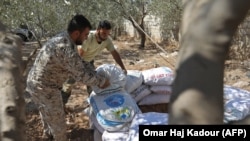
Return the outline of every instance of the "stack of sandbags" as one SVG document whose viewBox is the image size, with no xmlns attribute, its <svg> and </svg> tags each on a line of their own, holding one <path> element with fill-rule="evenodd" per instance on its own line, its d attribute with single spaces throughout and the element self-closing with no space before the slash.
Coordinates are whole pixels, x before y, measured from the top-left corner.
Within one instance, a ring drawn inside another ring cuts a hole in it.
<svg viewBox="0 0 250 141">
<path fill-rule="evenodd" d="M 142 72 L 138 70 L 128 70 L 127 72 L 126 81 L 125 88 L 124 86 L 125 91 L 127 91 L 132 97 L 136 102 L 140 101 L 140 100 L 151 93 L 150 89 L 149 91 L 149 86 L 144 84 L 143 85 L 143 80 L 144 80 Z"/>
<path fill-rule="evenodd" d="M 128 130 L 129 131 L 123 132 L 112 132 L 104 131 L 104 133 L 102 136 L 102 140 L 105 141 L 139 141 L 139 125 L 168 125 L 168 114 L 166 113 L 152 112 L 148 112 L 146 113 L 140 113 L 136 114 L 132 121 Z M 234 87 L 226 85 L 224 85 L 224 105 L 225 109 L 224 116 L 224 122 L 226 123 L 230 121 L 234 121 L 243 119 L 248 115 L 250 114 L 250 93 L 249 91 Z"/>
<path fill-rule="evenodd" d="M 94 87 L 89 99 L 91 109 L 89 110 L 90 120 L 93 124 L 95 129 L 101 133 L 100 136 L 101 140 L 106 141 L 112 140 L 113 141 L 138 141 L 138 129 L 139 125 L 158 125 L 167 124 L 168 120 L 168 113 L 154 112 L 141 113 L 138 105 L 144 105 L 148 106 L 160 104 L 165 104 L 169 102 L 172 91 L 172 83 L 174 79 L 173 71 L 167 67 L 159 67 L 141 71 L 135 70 L 128 70 L 127 75 L 123 74 L 123 71 L 114 65 L 105 64 L 97 68 L 97 73 L 99 73 L 110 79 L 111 84 L 108 88 L 100 89 L 98 87 Z M 225 105 L 224 122 L 226 122 L 243 119 L 245 117 L 250 114 L 250 92 L 237 88 L 225 85 L 224 88 L 224 99 Z"/>
<path fill-rule="evenodd" d="M 86 110 L 90 118 L 90 123 L 92 123 L 92 127 L 102 134 L 104 131 L 113 132 L 124 132 L 128 131 L 131 123 L 135 115 L 141 112 L 138 106 L 134 100 L 129 93 L 127 93 L 124 89 L 126 81 L 126 76 L 121 69 L 113 64 L 104 64 L 96 68 L 97 74 L 104 76 L 110 80 L 110 86 L 106 88 L 102 89 L 98 87 L 94 86 L 92 88 L 93 90 L 88 100 L 90 105 L 90 109 Z"/>
<path fill-rule="evenodd" d="M 153 68 L 141 71 L 135 70 L 129 70 L 127 76 L 127 80 L 125 86 L 125 90 L 134 98 L 138 105 L 152 105 L 157 104 L 168 103 L 170 98 L 170 95 L 172 92 L 171 86 L 174 79 L 174 75 L 172 70 L 170 68 L 166 67 L 159 67 L 157 68 Z"/>
<path fill-rule="evenodd" d="M 143 76 L 141 71 L 137 70 L 127 70 L 126 81 L 124 88 L 128 93 L 132 93 L 134 91 L 139 87 L 142 85 L 143 81 Z"/>
</svg>

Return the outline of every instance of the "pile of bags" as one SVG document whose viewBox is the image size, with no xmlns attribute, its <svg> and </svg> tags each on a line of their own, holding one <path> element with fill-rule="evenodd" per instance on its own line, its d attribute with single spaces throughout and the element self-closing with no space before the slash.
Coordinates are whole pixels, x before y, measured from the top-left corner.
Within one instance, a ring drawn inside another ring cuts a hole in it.
<svg viewBox="0 0 250 141">
<path fill-rule="evenodd" d="M 90 105 L 90 107 L 84 111 L 89 115 L 91 127 L 100 133 L 99 140 L 105 141 L 112 140 L 112 141 L 119 140 L 130 141 L 134 140 L 138 140 L 138 125 L 141 124 L 150 125 L 163 124 L 167 124 L 168 117 L 168 113 L 158 113 L 156 112 L 142 113 L 138 106 L 138 102 L 142 102 L 139 104 L 155 104 L 164 102 L 168 103 L 171 91 L 170 88 L 167 93 L 160 89 L 155 91 L 154 93 L 150 90 L 150 86 L 162 87 L 166 86 L 166 84 L 170 86 L 173 80 L 173 76 L 172 72 L 169 68 L 165 67 L 155 69 L 143 72 L 135 70 L 129 70 L 126 76 L 122 70 L 118 67 L 112 64 L 103 64 L 96 69 L 97 73 L 107 78 L 109 78 L 111 85 L 105 89 L 101 89 L 95 86 L 92 87 L 92 92 L 88 100 Z M 94 137 L 96 141 L 98 137 Z M 149 97 L 150 94 L 153 97 Z M 157 73 L 160 75 L 155 75 Z M 154 76 L 149 75 L 154 74 Z M 148 75 L 148 78 L 145 76 Z M 146 100 L 149 98 L 150 100 Z"/>
<path fill-rule="evenodd" d="M 92 128 L 96 129 L 100 134 L 100 140 L 105 141 L 138 141 L 139 124 L 144 125 L 162 125 L 168 123 L 168 113 L 160 113 L 154 112 L 142 113 L 138 106 L 139 105 L 149 105 L 169 103 L 170 97 L 172 93 L 172 84 L 174 80 L 174 73 L 169 67 L 159 67 L 141 71 L 137 70 L 128 70 L 126 76 L 121 69 L 113 64 L 103 64 L 96 69 L 97 73 L 106 77 L 109 78 L 111 84 L 108 88 L 100 89 L 97 87 L 92 87 L 93 90 L 89 98 L 90 109 L 86 110 L 90 118 L 90 122 L 92 123 Z M 226 123 L 230 121 L 239 120 L 244 118 L 250 114 L 250 92 L 226 85 L 224 87 L 224 107 L 225 111 L 224 122 Z"/>
<path fill-rule="evenodd" d="M 250 114 L 250 92 L 242 89 L 226 85 L 224 85 L 224 122 L 227 123 L 230 121 L 235 121 L 243 119 L 248 115 Z"/>
<path fill-rule="evenodd" d="M 125 85 L 125 89 L 134 98 L 138 105 L 152 105 L 156 104 L 169 103 L 170 98 L 172 91 L 171 85 L 174 79 L 173 71 L 167 67 L 157 67 L 159 68 L 154 68 L 146 70 L 141 71 L 133 70 L 128 71 L 127 80 Z M 226 123 L 232 121 L 240 120 L 244 118 L 250 114 L 250 92 L 245 90 L 230 86 L 224 84 L 224 122 Z M 133 87 L 129 87 L 132 83 Z"/>
<path fill-rule="evenodd" d="M 135 70 L 128 70 L 127 75 L 127 80 L 125 86 L 125 90 L 129 93 L 131 94 L 132 98 L 136 101 L 138 105 L 151 105 L 158 104 L 169 103 L 170 97 L 170 95 L 172 92 L 171 86 L 174 79 L 174 75 L 172 70 L 170 68 L 166 67 L 157 67 L 159 68 L 154 68 L 146 70 L 141 71 Z"/>
<path fill-rule="evenodd" d="M 133 119 L 136 114 L 141 112 L 138 106 L 134 100 L 130 95 L 130 94 L 125 91 L 124 88 L 126 81 L 126 76 L 121 69 L 111 64 L 106 64 L 99 66 L 96 70 L 98 74 L 110 79 L 110 86 L 104 89 L 102 89 L 96 86 L 93 86 L 92 89 L 93 90 L 89 98 L 89 103 L 91 107 L 91 111 L 90 115 L 94 125 L 102 133 L 107 130 L 111 132 L 118 131 L 128 131 L 129 126 Z"/>
</svg>

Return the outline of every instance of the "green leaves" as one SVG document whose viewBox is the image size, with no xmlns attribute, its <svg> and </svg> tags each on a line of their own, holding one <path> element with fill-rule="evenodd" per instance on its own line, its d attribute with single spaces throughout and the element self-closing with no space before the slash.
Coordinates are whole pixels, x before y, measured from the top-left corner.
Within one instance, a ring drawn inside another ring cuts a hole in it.
<svg viewBox="0 0 250 141">
<path fill-rule="evenodd" d="M 137 22 L 141 22 L 146 15 L 156 15 L 160 17 L 161 21 L 161 25 L 163 32 L 168 29 L 173 27 L 173 22 L 179 22 L 181 10 L 180 5 L 180 0 L 73 0 L 21 0 L 23 1 L 15 0 L 2 0 L 0 3 L 1 4 L 0 11 L 1 12 L 0 19 L 7 26 L 12 29 L 18 28 L 20 24 L 27 25 L 36 35 L 36 36 L 40 38 L 53 35 L 60 31 L 65 30 L 69 19 L 75 14 L 78 13 L 85 15 L 89 19 L 92 24 L 93 28 L 95 28 L 100 20 L 104 20 L 105 19 L 109 20 L 113 23 L 113 27 L 122 27 L 125 19 L 129 19 L 131 15 Z"/>
</svg>

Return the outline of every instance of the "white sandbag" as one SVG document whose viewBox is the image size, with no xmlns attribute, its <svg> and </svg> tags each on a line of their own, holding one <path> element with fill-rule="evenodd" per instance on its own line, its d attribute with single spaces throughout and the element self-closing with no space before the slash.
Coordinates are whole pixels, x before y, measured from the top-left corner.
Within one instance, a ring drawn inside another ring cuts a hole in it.
<svg viewBox="0 0 250 141">
<path fill-rule="evenodd" d="M 90 105 L 92 108 L 95 115 L 95 117 L 98 122 L 102 127 L 103 128 L 108 131 L 118 131 L 122 130 L 122 131 L 126 130 L 136 113 L 140 112 L 140 110 L 138 106 L 132 97 L 127 92 L 123 91 L 119 91 L 111 94 L 105 94 L 99 95 L 92 93 L 91 92 L 90 99 Z"/>
<path fill-rule="evenodd" d="M 167 94 L 171 94 L 172 92 L 172 86 L 168 85 L 152 85 L 154 86 L 150 86 L 150 90 L 154 93 Z"/>
<path fill-rule="evenodd" d="M 139 141 L 139 125 L 167 125 L 168 123 L 168 114 L 166 113 L 150 112 L 147 113 L 137 114 L 133 120 L 130 126 L 129 131 L 128 137 L 126 141 Z"/>
<path fill-rule="evenodd" d="M 149 85 L 171 85 L 174 79 L 174 74 L 172 70 L 170 68 L 166 67 L 157 67 L 159 68 L 154 68 L 146 70 L 144 70 L 142 71 L 143 79 L 143 83 Z"/>
<path fill-rule="evenodd" d="M 102 141 L 126 141 L 128 137 L 128 132 L 112 132 L 104 131 L 102 135 Z"/>
<path fill-rule="evenodd" d="M 149 105 L 160 104 L 169 103 L 170 99 L 170 96 L 172 95 L 166 94 L 162 94 L 152 93 L 146 96 L 138 102 L 138 105 Z"/>
<path fill-rule="evenodd" d="M 96 118 L 98 122 L 99 125 L 105 130 L 113 132 L 116 131 L 128 131 L 129 129 L 129 127 L 131 123 L 131 121 L 123 122 L 118 122 L 106 120 L 104 117 L 100 116 L 100 114 L 97 114 Z"/>
<path fill-rule="evenodd" d="M 109 122 L 111 121 L 106 122 L 106 121 L 98 121 L 95 115 L 94 114 L 93 112 L 90 117 L 90 123 L 91 121 L 90 125 L 91 125 L 90 127 L 95 130 L 97 130 L 101 133 L 103 133 L 105 131 L 113 131 L 118 132 L 116 131 L 123 132 L 127 132 L 129 129 L 129 125 L 130 127 L 131 122 L 125 123 Z M 139 113 L 141 113 L 140 111 Z M 99 123 L 101 122 L 101 124 Z"/>
<path fill-rule="evenodd" d="M 226 123 L 230 121 L 234 121 L 243 119 L 248 115 L 250 114 L 250 93 L 249 91 L 234 87 L 226 85 L 224 85 L 224 110 L 225 108 L 224 115 L 224 122 Z"/>
<path fill-rule="evenodd" d="M 124 89 L 126 82 L 126 76 L 122 70 L 120 68 L 113 64 L 103 64 L 96 68 L 97 74 L 104 76 L 109 79 L 110 85 L 110 86 L 104 89 L 102 89 L 97 86 L 91 86 L 93 91 L 97 94 L 103 94 L 116 92 Z"/>
<path fill-rule="evenodd" d="M 250 98 L 250 92 L 246 90 L 242 89 L 227 85 L 224 85 L 224 99 L 227 100 L 233 99 L 236 98 Z"/>
<path fill-rule="evenodd" d="M 132 98 L 134 98 L 136 102 L 140 101 L 142 99 L 146 96 L 152 93 L 151 92 L 149 89 L 149 86 L 147 85 L 142 84 L 142 85 L 138 87 L 138 88 L 131 93 Z"/>
<path fill-rule="evenodd" d="M 92 126 L 89 126 L 93 129 L 96 129 L 97 130 L 101 133 L 103 133 L 105 130 L 98 122 L 93 112 L 92 112 L 90 116 L 90 125 Z"/>
<path fill-rule="evenodd" d="M 225 108 L 224 117 L 224 122 L 235 121 L 243 119 L 248 115 L 250 114 L 250 98 L 246 99 L 240 98 L 235 98 L 231 100 L 230 100 L 225 103 L 224 110 Z"/>
<path fill-rule="evenodd" d="M 126 82 L 125 87 L 124 87 L 127 92 L 130 93 L 140 86 L 142 84 L 143 80 L 142 72 L 138 70 L 127 70 Z"/>
</svg>

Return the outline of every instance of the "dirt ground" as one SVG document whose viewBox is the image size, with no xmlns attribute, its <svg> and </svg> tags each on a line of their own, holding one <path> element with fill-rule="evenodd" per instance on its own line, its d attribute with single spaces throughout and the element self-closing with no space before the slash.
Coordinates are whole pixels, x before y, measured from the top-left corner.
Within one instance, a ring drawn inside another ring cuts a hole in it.
<svg viewBox="0 0 250 141">
<path fill-rule="evenodd" d="M 139 41 L 136 41 L 132 39 L 123 39 L 122 38 L 113 42 L 117 47 L 125 66 L 129 70 L 143 70 L 152 68 L 160 66 L 165 66 L 174 69 L 175 64 L 178 53 L 178 45 L 176 44 L 170 45 L 166 43 L 158 44 L 163 48 L 161 49 L 157 48 L 154 44 L 147 43 L 144 50 L 138 49 L 139 45 Z M 70 141 L 80 140 L 84 140 L 89 141 L 93 140 L 93 131 L 89 127 L 89 117 L 82 112 L 88 106 L 85 101 L 88 96 L 85 85 L 79 82 L 75 84 L 75 85 L 70 98 L 66 105 L 67 109 L 66 117 L 66 121 L 68 128 L 67 135 Z M 242 65 L 242 63 L 237 61 L 228 60 L 226 63 L 225 72 L 225 76 L 224 80 L 226 84 L 248 90 L 250 91 L 250 71 L 246 69 L 247 67 Z M 38 112 L 29 97 L 26 97 L 27 108 L 26 113 L 26 132 L 28 141 L 42 141 L 41 137 L 42 135 L 42 126 L 40 118 Z M 109 64 L 113 64 L 115 63 L 111 55 L 107 51 L 103 51 L 103 53 L 97 57 L 95 64 L 97 66 L 105 63 Z M 154 111 L 157 112 L 167 112 L 167 104 L 157 104 L 159 105 L 145 106 L 139 106 L 143 113 L 144 112 Z"/>
</svg>

